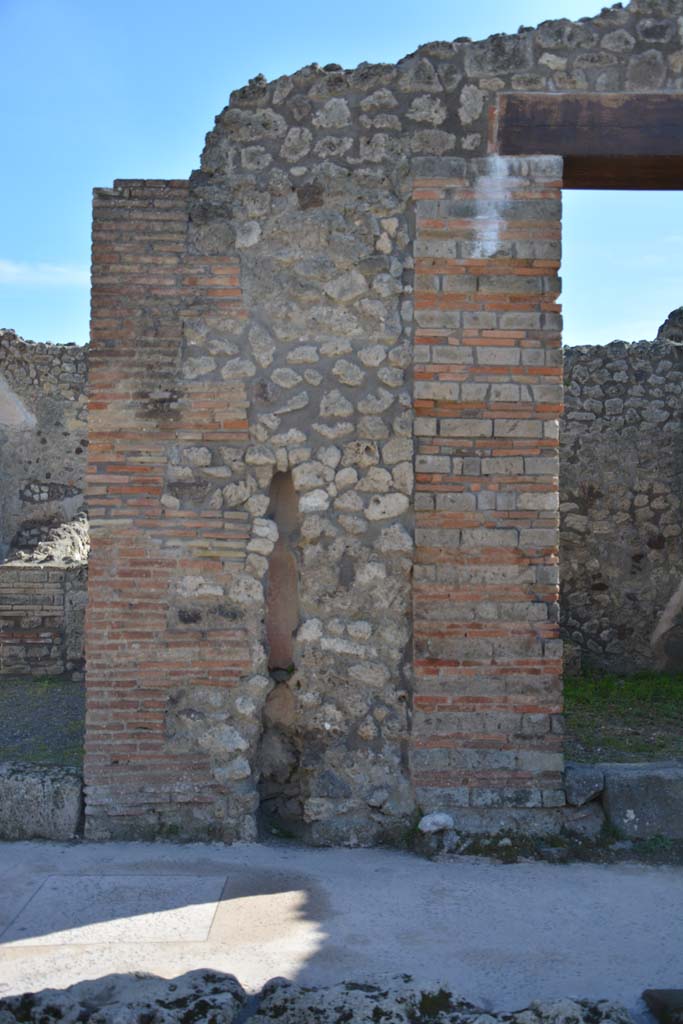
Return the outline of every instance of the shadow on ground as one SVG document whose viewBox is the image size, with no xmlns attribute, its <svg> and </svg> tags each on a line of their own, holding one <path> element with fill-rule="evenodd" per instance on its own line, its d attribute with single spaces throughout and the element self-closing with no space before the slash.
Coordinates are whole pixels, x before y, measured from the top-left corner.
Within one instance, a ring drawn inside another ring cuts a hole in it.
<svg viewBox="0 0 683 1024">
<path fill-rule="evenodd" d="M 683 967 L 683 870 L 630 864 L 620 865 L 518 863 L 510 866 L 464 856 L 439 863 L 388 850 L 314 850 L 286 844 L 269 845 L 74 844 L 0 844 L 0 997 L 67 986 L 85 979 L 141 971 L 171 979 L 199 969 L 234 975 L 249 994 L 257 993 L 268 980 L 281 975 L 302 985 L 329 986 L 351 979 L 363 984 L 404 974 L 430 990 L 444 986 L 488 1012 L 567 997 L 618 1000 L 638 1014 L 642 989 L 675 985 Z"/>
</svg>

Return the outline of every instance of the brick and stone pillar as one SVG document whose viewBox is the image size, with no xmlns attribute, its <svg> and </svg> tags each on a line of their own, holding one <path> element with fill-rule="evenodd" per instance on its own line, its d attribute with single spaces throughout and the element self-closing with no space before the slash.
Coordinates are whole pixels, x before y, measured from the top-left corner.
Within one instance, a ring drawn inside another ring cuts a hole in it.
<svg viewBox="0 0 683 1024">
<path fill-rule="evenodd" d="M 547 824 L 562 803 L 561 643 L 558 637 L 558 423 L 562 402 L 561 319 L 558 307 L 562 164 L 560 158 L 490 158 L 452 162 L 444 175 L 415 180 L 416 242 L 415 310 L 416 510 L 416 555 L 414 597 L 415 686 L 412 753 L 412 775 L 423 809 L 448 809 L 463 827 Z"/>
<path fill-rule="evenodd" d="M 210 475 L 213 449 L 240 457 L 248 441 L 246 392 L 242 380 L 218 376 L 215 363 L 196 342 L 208 335 L 215 351 L 232 351 L 222 333 L 244 319 L 237 261 L 229 257 L 199 257 L 187 254 L 188 183 L 180 181 L 118 181 L 113 189 L 97 189 L 94 200 L 92 317 L 89 394 L 90 432 L 87 484 L 92 543 L 87 613 L 86 835 L 92 838 L 175 836 L 234 839 L 255 837 L 256 784 L 243 754 L 259 729 L 254 693 L 237 685 L 251 673 L 251 647 L 257 628 L 241 594 L 226 596 L 243 566 L 250 534 L 245 510 L 223 507 L 215 492 L 225 480 L 220 470 Z M 226 723 L 229 710 L 241 696 L 253 717 L 240 734 Z"/>
</svg>

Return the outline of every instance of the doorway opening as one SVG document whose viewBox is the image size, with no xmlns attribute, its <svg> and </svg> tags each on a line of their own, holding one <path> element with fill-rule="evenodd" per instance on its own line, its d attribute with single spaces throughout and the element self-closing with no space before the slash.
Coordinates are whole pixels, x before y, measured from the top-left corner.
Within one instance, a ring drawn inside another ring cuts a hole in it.
<svg viewBox="0 0 683 1024">
<path fill-rule="evenodd" d="M 683 239 L 683 192 L 673 190 L 674 182 L 654 182 L 658 191 L 648 190 L 649 178 L 617 178 L 597 191 L 570 186 L 563 194 L 563 280 L 565 409 L 560 432 L 560 621 L 565 650 L 566 755 L 569 761 L 640 761 L 683 757 L 683 602 L 671 613 L 671 602 L 683 579 L 683 354 L 677 342 L 683 335 L 683 275 L 676 254 Z"/>
</svg>

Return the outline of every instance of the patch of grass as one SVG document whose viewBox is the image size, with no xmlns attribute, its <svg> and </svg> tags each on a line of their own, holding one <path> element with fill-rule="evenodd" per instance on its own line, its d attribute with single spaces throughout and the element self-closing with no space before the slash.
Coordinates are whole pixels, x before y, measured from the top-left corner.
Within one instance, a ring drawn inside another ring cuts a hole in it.
<svg viewBox="0 0 683 1024">
<path fill-rule="evenodd" d="M 602 827 L 599 838 L 599 841 L 606 846 L 624 839 L 623 834 L 618 828 L 605 818 Z"/>
<path fill-rule="evenodd" d="M 662 835 L 658 834 L 646 839 L 642 840 L 639 845 L 641 853 L 649 859 L 657 859 L 661 858 L 668 859 L 681 844 L 677 841 Z"/>
<path fill-rule="evenodd" d="M 606 760 L 627 761 L 683 759 L 683 676 L 652 672 L 643 672 L 627 677 L 612 675 L 588 675 L 566 679 L 564 684 L 566 733 L 566 752 L 569 760 L 590 761 Z"/>
</svg>

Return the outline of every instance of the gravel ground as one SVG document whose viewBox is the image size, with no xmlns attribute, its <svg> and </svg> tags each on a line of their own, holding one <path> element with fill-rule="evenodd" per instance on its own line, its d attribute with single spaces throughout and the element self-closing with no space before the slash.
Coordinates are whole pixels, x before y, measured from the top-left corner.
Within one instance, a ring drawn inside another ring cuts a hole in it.
<svg viewBox="0 0 683 1024">
<path fill-rule="evenodd" d="M 610 675 L 566 679 L 564 688 L 565 710 L 565 753 L 569 761 L 608 761 L 635 762 L 657 760 L 683 760 L 683 676 L 652 672 L 642 672 L 629 677 Z"/>
<path fill-rule="evenodd" d="M 78 766 L 82 765 L 85 706 L 85 691 L 83 683 L 45 678 L 34 680 L 0 681 L 0 761 L 25 761 L 35 763 Z"/>
</svg>

